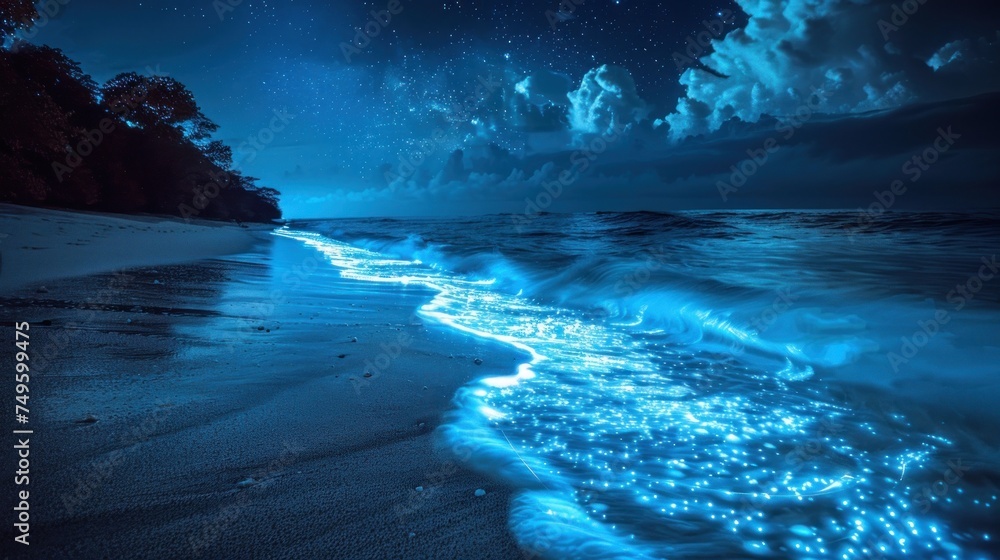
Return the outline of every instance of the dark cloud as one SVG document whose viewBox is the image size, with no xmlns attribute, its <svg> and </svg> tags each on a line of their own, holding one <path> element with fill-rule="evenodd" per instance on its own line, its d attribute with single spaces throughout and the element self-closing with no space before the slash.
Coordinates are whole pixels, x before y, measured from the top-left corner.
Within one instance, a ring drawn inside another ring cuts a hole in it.
<svg viewBox="0 0 1000 560">
<path fill-rule="evenodd" d="M 567 107 L 569 103 L 568 95 L 572 88 L 572 81 L 570 77 L 561 73 L 544 70 L 529 75 L 516 84 L 516 91 L 522 95 L 527 102 L 539 106 L 553 105 Z"/>
<path fill-rule="evenodd" d="M 403 8 L 349 63 L 339 49 L 385 5 L 332 2 L 243 3 L 220 19 L 206 2 L 144 3 L 125 8 L 104 0 L 94 0 L 39 31 L 38 40 L 63 47 L 100 81 L 118 72 L 158 65 L 192 89 L 206 113 L 221 125 L 218 136 L 237 145 L 256 132 L 277 107 L 301 116 L 244 169 L 285 192 L 288 213 L 344 214 L 516 212 L 564 171 L 572 174 L 552 211 L 771 205 L 850 206 L 898 171 L 905 153 L 933 140 L 931 124 L 952 122 L 970 132 L 899 204 L 919 205 L 951 180 L 950 202 L 978 206 L 993 166 L 978 122 L 960 108 L 969 103 L 987 117 L 996 115 L 979 100 L 960 100 L 1000 89 L 1000 4 L 962 0 L 728 0 L 712 5 L 689 3 L 654 9 L 637 2 L 579 4 L 571 19 L 551 27 L 542 8 L 523 3 L 453 2 L 421 4 L 403 0 Z M 750 150 L 778 133 L 782 148 L 724 203 L 715 187 Z M 712 38 L 680 75 L 671 53 L 688 49 L 692 35 Z M 788 140 L 778 129 L 807 120 Z"/>
<path fill-rule="evenodd" d="M 473 153 L 452 152 L 445 169 L 432 180 L 413 178 L 401 188 L 368 193 L 385 204 L 400 196 L 410 196 L 432 214 L 442 200 L 466 200 L 468 212 L 524 212 L 525 206 L 565 171 L 580 171 L 562 185 L 561 194 L 546 210 L 566 212 L 597 209 L 668 210 L 702 208 L 865 208 L 876 200 L 875 193 L 889 190 L 894 181 L 902 181 L 906 192 L 893 196 L 893 209 L 993 207 L 1000 205 L 1000 167 L 994 163 L 1000 146 L 994 123 L 1000 121 L 1000 93 L 967 98 L 914 105 L 898 109 L 843 116 L 816 114 L 796 123 L 769 118 L 753 124 L 737 124 L 704 137 L 671 145 L 649 128 L 637 128 L 609 141 L 547 154 L 519 157 L 494 147 L 482 147 Z M 581 172 L 580 162 L 588 162 Z"/>
<path fill-rule="evenodd" d="M 812 0 L 739 0 L 739 4 L 750 17 L 748 25 L 713 43 L 714 52 L 700 61 L 727 76 L 723 77 L 690 68 L 680 78 L 687 91 L 673 112 L 665 117 L 675 140 L 716 130 L 733 116 L 754 123 L 765 115 L 779 116 L 793 115 L 816 90 L 823 93 L 822 111 L 829 113 L 853 113 L 897 107 L 916 102 L 970 95 L 1000 88 L 998 67 L 997 6 L 985 7 L 973 2 L 898 1 Z M 968 25 L 960 22 L 983 21 L 984 17 L 994 25 Z"/>
</svg>

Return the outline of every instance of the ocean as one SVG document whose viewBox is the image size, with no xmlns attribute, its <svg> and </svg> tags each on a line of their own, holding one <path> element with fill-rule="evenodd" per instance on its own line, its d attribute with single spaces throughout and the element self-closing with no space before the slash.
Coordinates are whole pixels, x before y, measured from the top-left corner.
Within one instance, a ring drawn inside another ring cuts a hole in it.
<svg viewBox="0 0 1000 560">
<path fill-rule="evenodd" d="M 506 376 L 478 379 L 460 390 L 438 434 L 443 452 L 463 451 L 472 466 L 515 487 L 509 526 L 525 551 L 540 558 L 904 558 L 984 558 L 996 555 L 1000 429 L 1000 279 L 995 256 L 1000 246 L 1000 213 L 896 213 L 864 217 L 855 212 L 729 212 L 541 214 L 524 221 L 508 215 L 423 219 L 354 219 L 294 221 L 276 233 L 314 246 L 345 277 L 392 284 L 425 286 L 434 294 L 418 311 L 427 322 L 519 349 L 526 359 Z"/>
</svg>

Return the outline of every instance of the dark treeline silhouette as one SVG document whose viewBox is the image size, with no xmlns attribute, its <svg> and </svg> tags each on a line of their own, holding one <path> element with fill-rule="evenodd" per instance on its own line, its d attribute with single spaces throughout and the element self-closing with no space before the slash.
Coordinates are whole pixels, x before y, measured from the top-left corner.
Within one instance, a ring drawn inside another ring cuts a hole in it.
<svg viewBox="0 0 1000 560">
<path fill-rule="evenodd" d="M 8 39 L 6 48 L 0 50 L 0 201 L 27 205 L 128 213 L 170 214 L 181 217 L 262 222 L 280 218 L 277 190 L 256 186 L 255 180 L 233 169 L 231 148 L 209 137 L 218 127 L 204 116 L 187 87 L 170 77 L 124 73 L 99 86 L 58 49 Z M 10 17 L 0 13 L 0 34 L 7 35 L 15 28 Z"/>
</svg>

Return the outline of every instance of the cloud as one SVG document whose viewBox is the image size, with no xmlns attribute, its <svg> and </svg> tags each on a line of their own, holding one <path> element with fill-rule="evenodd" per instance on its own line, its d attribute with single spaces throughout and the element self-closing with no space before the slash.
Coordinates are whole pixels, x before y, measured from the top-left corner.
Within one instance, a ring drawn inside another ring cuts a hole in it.
<svg viewBox="0 0 1000 560">
<path fill-rule="evenodd" d="M 747 25 L 712 43 L 713 52 L 699 61 L 725 77 L 691 67 L 679 78 L 687 93 L 663 120 L 669 123 L 671 138 L 679 139 L 716 130 L 733 117 L 756 123 L 764 114 L 780 118 L 794 114 L 810 95 L 823 91 L 823 112 L 837 114 L 855 113 L 899 107 L 906 104 L 979 93 L 998 86 L 996 75 L 996 39 L 978 39 L 981 30 L 957 23 L 981 17 L 971 2 L 903 2 L 911 13 L 898 12 L 898 2 L 887 0 L 736 0 L 749 17 Z M 985 73 L 970 80 L 968 76 L 936 72 L 973 57 Z"/>
<path fill-rule="evenodd" d="M 568 96 L 572 83 L 569 77 L 564 74 L 543 70 L 528 75 L 515 84 L 512 92 L 508 117 L 512 126 L 519 130 L 527 132 L 546 132 L 563 131 L 567 129 L 567 112 L 569 105 Z"/>
<path fill-rule="evenodd" d="M 569 77 L 564 74 L 543 70 L 529 75 L 515 85 L 515 90 L 525 98 L 528 102 L 538 106 L 549 104 L 560 106 L 568 106 L 569 102 L 567 95 L 570 91 L 572 83 Z"/>
<path fill-rule="evenodd" d="M 603 134 L 642 120 L 649 114 L 648 104 L 639 97 L 633 78 L 626 69 L 611 65 L 603 65 L 586 73 L 579 88 L 568 93 L 570 104 L 569 120 L 572 130 L 580 133 Z"/>
<path fill-rule="evenodd" d="M 667 210 L 688 208 L 847 207 L 863 206 L 901 174 L 901 165 L 932 143 L 939 127 L 952 127 L 962 138 L 897 204 L 898 209 L 967 208 L 1000 204 L 1000 194 L 992 188 L 1000 178 L 991 158 L 999 147 L 991 129 L 1000 101 L 999 95 L 972 96 L 1000 89 L 1000 37 L 996 29 L 1000 6 L 974 6 L 972 1 L 910 0 L 737 0 L 749 17 L 746 28 L 729 31 L 699 62 L 711 71 L 689 68 L 680 79 L 687 92 L 662 120 L 648 118 L 650 105 L 638 95 L 632 75 L 623 67 L 599 66 L 574 79 L 555 72 L 507 68 L 496 76 L 504 85 L 468 113 L 469 121 L 445 123 L 452 141 L 442 144 L 413 171 L 386 186 L 383 169 L 360 181 L 338 181 L 342 213 L 356 215 L 524 212 L 525 206 L 565 173 L 572 177 L 550 211 L 561 212 L 619 209 Z M 775 137 L 780 147 L 728 200 L 720 199 L 719 181 L 731 181 L 734 171 Z M 806 105 L 808 121 L 791 136 L 783 132 Z M 902 21 L 893 6 L 920 5 Z M 600 138 L 617 127 L 626 131 L 612 143 Z M 670 144 L 666 138 L 683 139 L 694 134 L 703 138 Z"/>
<path fill-rule="evenodd" d="M 700 141 L 675 144 L 646 142 L 645 148 L 637 147 L 634 132 L 608 145 L 608 150 L 588 152 L 584 147 L 528 156 L 516 155 L 495 146 L 483 146 L 450 153 L 447 164 L 436 173 L 418 174 L 393 184 L 338 194 L 337 213 L 360 215 L 395 214 L 399 215 L 508 212 L 520 214 L 556 180 L 563 181 L 562 193 L 545 210 L 556 212 L 641 209 L 659 211 L 701 208 L 866 208 L 896 180 L 903 180 L 907 190 L 896 198 L 894 209 L 962 209 L 1000 206 L 1000 192 L 993 187 L 1000 179 L 1000 170 L 992 162 L 1000 146 L 993 124 L 1000 116 L 1000 93 L 946 101 L 913 105 L 893 110 L 839 117 L 816 116 L 789 135 L 781 122 L 767 121 L 712 133 Z M 912 160 L 932 147 L 943 129 L 958 139 L 947 151 L 933 156 L 936 161 L 916 177 Z M 777 142 L 764 163 L 753 165 L 754 171 L 723 199 L 720 195 L 719 182 L 734 183 L 734 170 L 745 169 L 747 161 L 760 155 L 769 140 Z M 571 173 L 569 181 L 560 179 L 566 171 Z"/>
<path fill-rule="evenodd" d="M 454 150 L 449 156 L 445 164 L 433 181 L 439 184 L 446 184 L 452 182 L 461 182 L 467 180 L 469 176 L 469 172 L 464 165 L 464 154 L 462 150 Z"/>
<path fill-rule="evenodd" d="M 935 72 L 941 71 L 952 72 L 950 77 L 959 74 L 974 74 L 996 72 L 996 64 L 1000 55 L 1000 29 L 991 35 L 956 40 L 946 43 L 936 50 L 926 62 Z"/>
<path fill-rule="evenodd" d="M 960 61 L 963 57 L 963 41 L 954 41 L 946 44 L 933 54 L 927 62 L 928 65 L 935 70 L 939 70 L 948 65 Z"/>
</svg>

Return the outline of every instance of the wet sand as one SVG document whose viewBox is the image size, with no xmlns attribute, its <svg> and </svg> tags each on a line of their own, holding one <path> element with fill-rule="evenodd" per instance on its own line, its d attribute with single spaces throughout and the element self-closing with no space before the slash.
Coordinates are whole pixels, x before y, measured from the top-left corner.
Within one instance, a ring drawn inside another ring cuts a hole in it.
<svg viewBox="0 0 1000 560">
<path fill-rule="evenodd" d="M 294 241 L 258 233 L 245 252 L 192 264 L 162 265 L 46 282 L 46 290 L 39 293 L 37 280 L 3 296 L 2 336 L 13 341 L 13 321 L 31 322 L 31 509 L 30 558 L 523 558 L 507 528 L 509 489 L 469 468 L 464 449 L 442 449 L 435 434 L 457 388 L 476 376 L 511 373 L 523 356 L 420 320 L 413 312 L 431 295 L 427 291 L 344 280 L 313 251 Z M 4 472 L 14 471 L 13 455 L 3 455 Z M 5 524 L 3 540 L 12 542 L 11 525 Z M 6 491 L 8 510 L 13 506 L 13 486 Z"/>
</svg>

